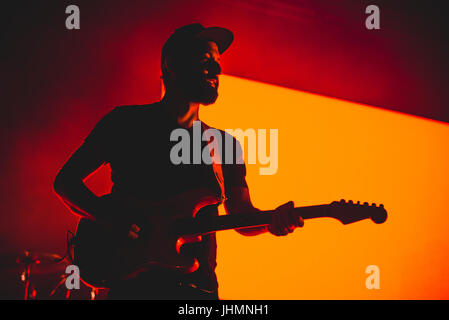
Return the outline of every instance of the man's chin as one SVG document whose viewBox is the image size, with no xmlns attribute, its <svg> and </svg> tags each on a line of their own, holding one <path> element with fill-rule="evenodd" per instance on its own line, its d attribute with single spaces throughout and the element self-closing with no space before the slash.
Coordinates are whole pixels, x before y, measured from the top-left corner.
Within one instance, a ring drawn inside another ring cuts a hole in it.
<svg viewBox="0 0 449 320">
<path fill-rule="evenodd" d="M 203 105 L 209 105 L 215 103 L 218 97 L 218 93 L 216 92 L 210 92 L 209 94 L 205 94 L 194 97 L 193 101 L 194 101 Z"/>
<path fill-rule="evenodd" d="M 184 86 L 182 90 L 191 102 L 195 102 L 204 105 L 208 105 L 212 104 L 217 100 L 218 96 L 218 90 L 214 88 L 211 88 L 202 84 L 198 85 L 193 85 L 193 82 L 188 85 Z"/>
<path fill-rule="evenodd" d="M 217 96 L 208 98 L 206 99 L 202 99 L 202 100 L 198 102 L 203 105 L 209 105 L 214 104 L 218 97 L 218 94 Z"/>
</svg>

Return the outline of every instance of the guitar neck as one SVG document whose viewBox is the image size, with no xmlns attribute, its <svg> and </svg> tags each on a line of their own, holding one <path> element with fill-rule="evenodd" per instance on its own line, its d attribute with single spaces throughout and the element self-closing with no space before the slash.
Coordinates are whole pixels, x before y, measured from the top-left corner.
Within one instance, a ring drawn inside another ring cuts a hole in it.
<svg viewBox="0 0 449 320">
<path fill-rule="evenodd" d="M 194 221 L 184 222 L 182 228 L 182 234 L 206 234 L 219 231 L 242 228 L 262 226 L 266 226 L 270 224 L 272 220 L 272 216 L 275 212 L 273 209 L 268 211 L 262 211 L 250 213 L 246 213 L 231 215 L 226 215 L 211 217 L 205 217 L 194 219 Z M 296 214 L 304 219 L 309 219 L 321 217 L 329 217 L 326 210 L 328 205 L 316 205 L 312 206 L 298 207 L 294 209 Z"/>
</svg>

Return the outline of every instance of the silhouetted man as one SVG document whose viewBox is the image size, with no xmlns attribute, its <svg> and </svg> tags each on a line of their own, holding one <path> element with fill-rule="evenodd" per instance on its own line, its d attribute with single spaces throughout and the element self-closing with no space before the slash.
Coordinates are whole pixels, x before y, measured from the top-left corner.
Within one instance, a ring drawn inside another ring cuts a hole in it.
<svg viewBox="0 0 449 320">
<path fill-rule="evenodd" d="M 148 105 L 117 107 L 103 118 L 62 168 L 55 179 L 54 189 L 73 212 L 85 218 L 100 221 L 114 220 L 115 225 L 120 225 L 120 215 L 125 216 L 126 212 L 117 212 L 116 198 L 129 196 L 149 200 L 165 199 L 173 195 L 199 188 L 211 189 L 219 196 L 224 188 L 226 214 L 236 215 L 242 213 L 258 211 L 251 203 L 249 191 L 245 179 L 246 171 L 244 163 L 221 164 L 224 185 L 221 189 L 211 164 L 173 164 L 170 160 L 170 151 L 175 142 L 170 141 L 170 133 L 179 128 L 191 131 L 195 121 L 199 121 L 198 113 L 200 105 L 208 105 L 214 103 L 218 95 L 218 76 L 221 72 L 220 56 L 233 42 L 233 32 L 219 27 L 204 28 L 201 24 L 191 24 L 176 30 L 164 44 L 161 61 L 162 77 L 166 92 L 162 100 Z M 193 249 L 200 265 L 198 270 L 188 275 L 174 275 L 170 272 L 158 271 L 148 271 L 131 280 L 119 282 L 110 289 L 109 298 L 200 299 L 217 299 L 216 256 L 216 243 L 215 234 L 209 234 Z M 279 236 L 289 234 L 297 227 L 303 225 L 303 221 L 292 213 L 293 203 L 289 202 L 278 208 L 269 227 L 256 227 L 236 230 L 243 235 L 250 236 L 268 232 Z M 104 163 L 110 163 L 113 186 L 110 196 L 97 198 L 83 183 L 83 179 Z M 138 238 L 142 226 L 125 224 L 121 228 L 133 239 Z M 204 208 L 200 215 L 217 215 L 217 206 Z M 234 148 L 238 151 L 240 147 L 237 140 L 233 138 Z M 201 141 L 202 147 L 207 146 L 207 142 Z"/>
</svg>

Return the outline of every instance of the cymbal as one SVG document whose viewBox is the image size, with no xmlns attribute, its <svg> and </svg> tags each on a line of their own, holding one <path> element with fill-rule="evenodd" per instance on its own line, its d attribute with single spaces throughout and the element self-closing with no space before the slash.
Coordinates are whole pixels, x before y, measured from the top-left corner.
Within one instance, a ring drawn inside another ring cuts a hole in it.
<svg viewBox="0 0 449 320">
<path fill-rule="evenodd" d="M 53 263 L 57 262 L 63 258 L 60 255 L 52 253 L 42 252 L 36 252 L 24 251 L 22 255 L 18 255 L 17 260 L 18 263 L 28 263 L 31 261 L 38 264 L 47 263 Z"/>
<path fill-rule="evenodd" d="M 32 265 L 32 274 L 43 274 L 63 272 L 68 264 L 67 258 L 61 261 L 62 257 L 58 254 L 43 252 L 36 252 L 25 251 L 17 253 L 7 252 L 0 253 L 0 270 L 3 272 L 21 272 L 25 269 L 27 265 Z"/>
</svg>

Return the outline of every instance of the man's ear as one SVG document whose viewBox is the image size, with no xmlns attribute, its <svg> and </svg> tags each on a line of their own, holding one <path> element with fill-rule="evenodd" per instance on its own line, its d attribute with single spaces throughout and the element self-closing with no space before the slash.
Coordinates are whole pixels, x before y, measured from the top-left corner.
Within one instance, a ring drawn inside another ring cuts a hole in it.
<svg viewBox="0 0 449 320">
<path fill-rule="evenodd" d="M 167 74 L 173 73 L 178 74 L 184 73 L 190 70 L 191 64 L 190 57 L 181 55 L 175 56 L 177 55 L 173 56 L 169 56 L 165 57 L 163 65 L 163 70 L 167 72 Z"/>
<path fill-rule="evenodd" d="M 169 73 L 175 73 L 182 72 L 183 68 L 183 65 L 187 62 L 183 60 L 182 57 L 167 57 L 164 59 L 163 68 Z"/>
<path fill-rule="evenodd" d="M 163 74 L 167 74 L 171 72 L 172 72 L 173 68 L 172 66 L 172 62 L 167 60 L 169 60 L 169 58 L 167 57 L 165 57 L 163 62 L 162 69 L 161 67 L 162 71 Z"/>
<path fill-rule="evenodd" d="M 177 68 L 173 58 L 166 57 L 162 65 L 161 72 L 162 73 L 161 78 L 165 81 L 167 82 L 170 77 L 172 77 L 173 72 L 174 73 L 178 73 L 176 72 Z M 167 83 L 164 84 L 167 85 Z"/>
</svg>

